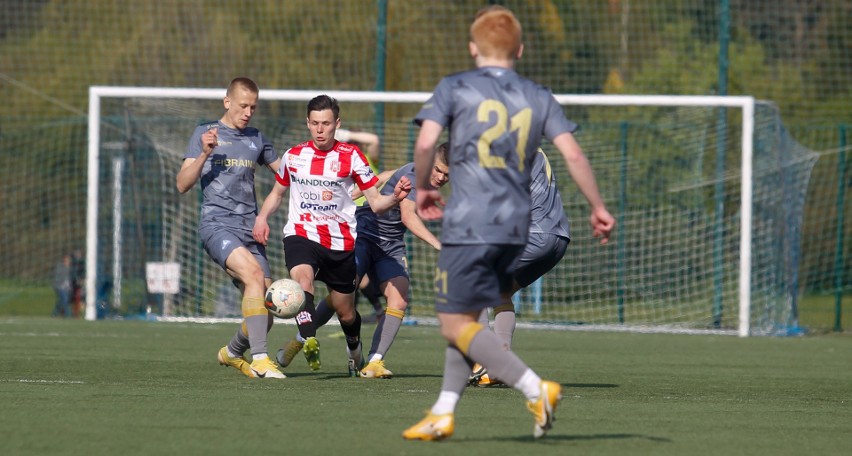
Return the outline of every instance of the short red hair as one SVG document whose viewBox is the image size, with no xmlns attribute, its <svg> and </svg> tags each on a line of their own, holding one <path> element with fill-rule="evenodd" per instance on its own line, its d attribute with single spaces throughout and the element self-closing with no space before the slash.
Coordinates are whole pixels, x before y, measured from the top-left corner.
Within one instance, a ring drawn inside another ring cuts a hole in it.
<svg viewBox="0 0 852 456">
<path fill-rule="evenodd" d="M 497 5 L 493 5 L 482 9 L 477 13 L 470 29 L 470 38 L 476 45 L 482 57 L 513 59 L 517 56 L 521 46 L 521 35 L 522 29 L 520 23 L 512 12 L 507 8 Z"/>
</svg>

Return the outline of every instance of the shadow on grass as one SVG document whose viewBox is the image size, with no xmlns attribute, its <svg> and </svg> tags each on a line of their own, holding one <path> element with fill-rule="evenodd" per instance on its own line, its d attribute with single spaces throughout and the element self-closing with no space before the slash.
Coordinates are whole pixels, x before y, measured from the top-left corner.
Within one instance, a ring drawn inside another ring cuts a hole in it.
<svg viewBox="0 0 852 456">
<path fill-rule="evenodd" d="M 285 370 L 284 372 L 287 377 L 297 378 L 304 377 L 313 377 L 319 379 L 342 379 L 351 378 L 356 379 L 343 372 L 326 373 L 320 372 L 311 373 L 309 372 L 300 372 L 290 373 Z M 442 375 L 433 373 L 429 374 L 395 374 L 391 379 L 376 379 L 372 378 L 358 379 L 356 380 L 364 381 L 387 382 L 391 382 L 395 379 L 410 378 L 442 378 Z"/>
<path fill-rule="evenodd" d="M 637 434 L 616 433 L 614 434 L 565 435 L 558 435 L 550 434 L 543 438 L 537 439 L 529 435 L 507 436 L 475 438 L 458 439 L 457 441 L 471 442 L 482 441 L 492 441 L 523 442 L 539 444 L 558 444 L 568 442 L 621 440 L 634 439 L 643 440 L 660 443 L 672 443 L 671 439 L 663 437 L 652 436 Z"/>
<path fill-rule="evenodd" d="M 621 386 L 616 384 L 594 383 L 562 383 L 561 386 L 569 388 L 617 388 Z"/>
</svg>

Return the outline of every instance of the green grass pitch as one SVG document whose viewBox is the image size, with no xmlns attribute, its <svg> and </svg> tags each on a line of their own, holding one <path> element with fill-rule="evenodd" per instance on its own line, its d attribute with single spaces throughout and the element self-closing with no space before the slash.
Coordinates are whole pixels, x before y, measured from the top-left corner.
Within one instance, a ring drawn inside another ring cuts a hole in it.
<svg viewBox="0 0 852 456">
<path fill-rule="evenodd" d="M 445 442 L 407 442 L 400 437 L 402 430 L 419 420 L 437 396 L 441 382 L 444 345 L 435 327 L 404 326 L 388 357 L 388 366 L 397 376 L 389 380 L 347 378 L 344 345 L 336 326 L 320 330 L 323 370 L 313 373 L 300 356 L 287 370 L 288 380 L 249 379 L 216 363 L 216 353 L 235 331 L 237 324 L 201 324 L 111 320 L 94 322 L 26 317 L 0 317 L 0 380 L 2 455 L 216 455 L 259 454 L 322 455 L 720 455 L 848 454 L 852 445 L 852 339 L 841 334 L 794 338 L 762 338 L 518 330 L 514 348 L 541 376 L 560 382 L 566 389 L 553 431 L 543 440 L 532 439 L 532 418 L 525 409 L 523 396 L 511 389 L 467 389 L 456 413 L 456 434 Z M 269 339 L 273 351 L 296 332 L 293 325 L 274 325 Z M 374 326 L 366 324 L 362 333 L 368 341 Z"/>
</svg>

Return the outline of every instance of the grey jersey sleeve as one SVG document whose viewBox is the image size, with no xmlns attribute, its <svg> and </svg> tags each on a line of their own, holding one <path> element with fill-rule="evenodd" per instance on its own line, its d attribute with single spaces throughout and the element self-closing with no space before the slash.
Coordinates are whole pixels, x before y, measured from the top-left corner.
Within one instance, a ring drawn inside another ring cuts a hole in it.
<svg viewBox="0 0 852 456">
<path fill-rule="evenodd" d="M 532 161 L 530 186 L 531 198 L 531 219 L 530 232 L 548 233 L 570 238 L 569 222 L 565 213 L 562 199 L 557 187 L 556 179 L 547 157 L 540 148 L 536 153 Z"/>
<path fill-rule="evenodd" d="M 432 120 L 444 127 L 448 126 L 451 119 L 451 97 L 452 92 L 447 86 L 449 83 L 447 78 L 443 78 L 436 87 L 432 95 L 424 104 L 414 119 L 414 123 L 421 126 L 424 120 Z"/>
</svg>

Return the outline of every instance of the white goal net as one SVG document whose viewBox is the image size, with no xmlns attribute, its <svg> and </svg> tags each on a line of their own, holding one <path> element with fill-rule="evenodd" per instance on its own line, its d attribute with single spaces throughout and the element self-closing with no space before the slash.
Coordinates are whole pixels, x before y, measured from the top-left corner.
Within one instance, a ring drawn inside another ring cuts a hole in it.
<svg viewBox="0 0 852 456">
<path fill-rule="evenodd" d="M 583 329 L 726 333 L 748 335 L 783 333 L 797 328 L 796 304 L 802 208 L 811 168 L 817 156 L 790 139 L 774 106 L 745 97 L 675 96 L 556 96 L 569 118 L 582 125 L 577 137 L 594 167 L 601 191 L 618 224 L 610 244 L 600 247 L 590 234 L 587 204 L 574 186 L 558 153 L 546 147 L 571 221 L 572 241 L 562 262 L 537 283 L 515 296 L 520 323 Z M 180 196 L 175 187 L 175 177 L 195 125 L 221 117 L 224 89 L 94 87 L 90 88 L 87 238 L 87 318 L 94 319 L 100 304 L 107 314 L 171 317 L 239 317 L 239 296 L 229 277 L 206 256 L 197 235 L 200 188 Z M 343 128 L 375 132 L 382 138 L 380 168 L 391 169 L 409 162 L 416 129 L 410 122 L 429 93 L 261 90 L 259 108 L 251 123 L 272 140 L 278 153 L 310 137 L 303 118 L 306 101 L 323 92 L 340 100 Z M 432 248 L 415 238 L 408 240 L 412 281 L 410 318 L 432 317 L 432 275 L 437 255 Z M 269 225 L 278 236 L 271 241 L 267 252 L 275 277 L 286 277 L 280 234 L 287 212 L 284 204 Z M 259 205 L 274 182 L 268 169 L 257 168 L 256 182 Z M 110 291 L 102 304 L 95 299 L 103 289 Z M 441 225 L 427 225 L 438 235 Z M 161 275 L 151 278 L 152 265 Z"/>
</svg>

